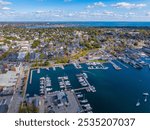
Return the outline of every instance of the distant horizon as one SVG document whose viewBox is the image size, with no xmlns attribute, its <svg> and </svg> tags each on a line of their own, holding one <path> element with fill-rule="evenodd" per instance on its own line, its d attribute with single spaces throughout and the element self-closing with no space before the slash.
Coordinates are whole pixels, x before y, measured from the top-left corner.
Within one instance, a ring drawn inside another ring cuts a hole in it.
<svg viewBox="0 0 150 130">
<path fill-rule="evenodd" d="M 150 21 L 0 21 L 0 23 L 7 22 L 126 22 L 124 23 L 131 22 L 135 22 L 133 23 L 140 22 L 146 22 L 144 23 L 149 22 L 150 22 Z"/>
</svg>

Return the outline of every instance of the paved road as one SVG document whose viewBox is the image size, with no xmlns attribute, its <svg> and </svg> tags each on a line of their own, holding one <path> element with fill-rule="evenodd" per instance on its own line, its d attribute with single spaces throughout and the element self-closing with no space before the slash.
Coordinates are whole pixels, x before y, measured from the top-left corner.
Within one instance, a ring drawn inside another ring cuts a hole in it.
<svg viewBox="0 0 150 130">
<path fill-rule="evenodd" d="M 24 71 L 22 65 L 21 68 L 21 72 L 19 77 L 18 80 L 16 87 L 14 91 L 14 93 L 11 99 L 9 106 L 8 113 L 17 113 L 19 109 L 20 104 L 23 100 L 23 98 L 21 94 L 20 93 L 21 88 L 22 84 L 22 79 L 24 76 Z"/>
</svg>

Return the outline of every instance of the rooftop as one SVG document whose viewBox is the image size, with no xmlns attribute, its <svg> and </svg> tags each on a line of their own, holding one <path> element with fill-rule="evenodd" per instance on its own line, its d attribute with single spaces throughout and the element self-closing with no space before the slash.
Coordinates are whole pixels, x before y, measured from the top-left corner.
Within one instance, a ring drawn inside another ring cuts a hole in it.
<svg viewBox="0 0 150 130">
<path fill-rule="evenodd" d="M 15 85 L 16 85 L 17 79 L 18 78 L 17 73 L 16 71 L 8 71 L 7 73 L 1 74 L 0 75 L 0 86 L 7 87 L 11 87 Z"/>
</svg>

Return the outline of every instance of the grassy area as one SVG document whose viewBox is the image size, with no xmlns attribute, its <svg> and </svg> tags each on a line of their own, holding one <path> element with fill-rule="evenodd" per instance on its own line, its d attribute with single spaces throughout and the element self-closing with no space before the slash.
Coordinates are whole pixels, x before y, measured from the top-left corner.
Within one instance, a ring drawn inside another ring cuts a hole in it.
<svg viewBox="0 0 150 130">
<path fill-rule="evenodd" d="M 82 57 L 86 56 L 89 52 L 91 50 L 81 50 L 80 52 L 72 56 L 71 55 L 71 59 L 76 60 L 80 58 L 81 57 Z"/>
<path fill-rule="evenodd" d="M 19 113 L 38 113 L 39 109 L 38 111 L 38 107 L 37 109 L 33 104 L 28 104 L 24 102 L 23 104 L 20 104 L 19 111 Z"/>
</svg>

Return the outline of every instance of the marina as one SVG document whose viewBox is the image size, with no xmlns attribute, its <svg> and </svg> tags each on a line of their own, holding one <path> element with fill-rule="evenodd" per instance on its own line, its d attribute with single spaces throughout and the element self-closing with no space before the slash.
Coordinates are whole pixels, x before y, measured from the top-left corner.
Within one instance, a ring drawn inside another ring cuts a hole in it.
<svg viewBox="0 0 150 130">
<path fill-rule="evenodd" d="M 32 81 L 31 85 L 29 80 L 27 91 L 26 94 L 30 97 L 34 97 L 34 95 L 44 96 L 49 98 L 54 93 L 60 93 L 61 91 L 74 93 L 75 98 L 81 113 L 82 112 L 93 113 L 102 112 L 141 112 L 150 112 L 150 108 L 149 97 L 150 88 L 149 84 L 150 78 L 149 68 L 145 67 L 139 70 L 133 67 L 126 63 L 123 63 L 126 65 L 124 66 L 120 63 L 114 60 L 113 63 L 103 63 L 105 64 L 89 62 L 91 63 L 80 64 L 83 69 L 74 68 L 74 64 L 66 65 L 63 70 L 62 67 L 58 67 L 58 69 L 48 68 L 50 69 L 41 69 L 39 74 L 33 70 L 30 71 L 30 79 L 32 76 Z M 107 69 L 88 69 L 89 65 L 94 66 L 106 67 Z M 114 67 L 114 64 L 120 68 L 118 72 Z M 109 108 L 111 103 L 113 107 Z M 128 96 L 125 94 L 128 93 Z"/>
</svg>

